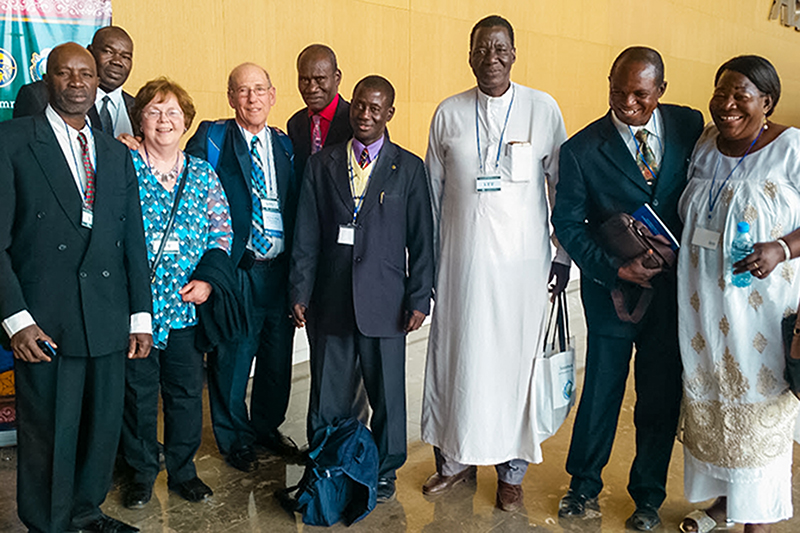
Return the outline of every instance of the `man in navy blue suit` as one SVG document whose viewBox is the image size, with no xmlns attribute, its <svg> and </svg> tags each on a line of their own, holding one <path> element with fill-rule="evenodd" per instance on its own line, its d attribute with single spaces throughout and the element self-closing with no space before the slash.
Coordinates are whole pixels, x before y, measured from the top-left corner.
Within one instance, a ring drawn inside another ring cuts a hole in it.
<svg viewBox="0 0 800 533">
<path fill-rule="evenodd" d="M 308 322 L 311 327 L 311 387 L 308 417 L 308 438 L 337 420 L 358 415 L 353 412 L 362 377 L 373 413 L 370 425 L 379 451 L 378 502 L 394 499 L 396 471 L 406 461 L 405 334 L 419 328 L 429 311 L 433 280 L 433 244 L 432 215 L 424 164 L 418 157 L 391 142 L 386 135 L 386 124 L 394 115 L 394 89 L 385 77 L 367 76 L 355 86 L 349 117 L 355 135 L 351 141 L 326 148 L 309 158 L 301 190 L 290 278 L 290 297 L 296 326 L 301 327 Z"/>
<path fill-rule="evenodd" d="M 293 154 L 290 139 L 277 128 L 266 126 L 268 115 L 276 100 L 276 91 L 265 69 L 253 63 L 245 63 L 233 69 L 228 79 L 228 99 L 236 118 L 217 122 L 203 121 L 186 146 L 187 153 L 210 160 L 215 168 L 228 198 L 234 234 L 231 258 L 235 265 L 250 328 L 249 337 L 221 343 L 209 358 L 209 393 L 213 428 L 219 449 L 231 466 L 248 473 L 258 467 L 253 446 L 258 443 L 277 455 L 290 456 L 297 452 L 296 445 L 277 429 L 284 420 L 290 393 L 294 328 L 290 316 L 287 291 L 289 260 L 293 236 L 298 190 L 292 163 Z M 245 399 L 253 357 L 256 361 L 249 414 Z"/>
<path fill-rule="evenodd" d="M 658 103 L 666 88 L 663 61 L 657 51 L 643 47 L 629 47 L 614 61 L 609 78 L 609 112 L 570 138 L 560 149 L 560 175 L 552 220 L 558 240 L 581 270 L 581 290 L 588 330 L 585 382 L 573 430 L 566 470 L 572 475 L 569 492 L 560 502 L 559 517 L 583 517 L 588 509 L 599 513 L 597 497 L 602 488 L 601 471 L 607 464 L 613 443 L 633 347 L 637 348 L 634 366 L 637 398 L 634 418 L 637 453 L 631 469 L 628 490 L 636 504 L 636 510 L 625 525 L 635 530 L 648 531 L 660 525 L 658 510 L 665 497 L 665 483 L 678 420 L 681 395 L 681 367 L 677 339 L 677 305 L 675 273 L 646 267 L 642 256 L 625 263 L 609 254 L 596 237 L 599 226 L 616 212 L 632 213 L 648 202 L 674 235 L 682 233 L 676 205 L 686 182 L 688 160 L 703 126 L 702 115 L 694 109 Z M 653 287 L 653 298 L 646 315 L 636 324 L 619 319 L 610 295 L 613 288 Z"/>
</svg>

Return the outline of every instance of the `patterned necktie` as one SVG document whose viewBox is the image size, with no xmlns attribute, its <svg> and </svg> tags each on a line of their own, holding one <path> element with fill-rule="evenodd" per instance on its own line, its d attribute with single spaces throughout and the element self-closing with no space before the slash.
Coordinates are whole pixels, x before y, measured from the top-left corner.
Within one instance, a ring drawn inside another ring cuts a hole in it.
<svg viewBox="0 0 800 533">
<path fill-rule="evenodd" d="M 368 151 L 366 147 L 364 147 L 361 153 L 358 161 L 359 165 L 362 169 L 366 168 L 370 161 L 370 156 Z"/>
<path fill-rule="evenodd" d="M 264 223 L 260 196 L 266 197 L 266 184 L 262 160 L 257 150 L 258 140 L 258 136 L 253 136 L 250 145 L 250 153 L 252 161 L 251 169 L 252 189 L 251 193 L 253 202 L 252 207 L 254 224 L 251 231 L 252 243 L 256 251 L 261 255 L 265 255 L 272 245 L 266 238 L 264 231 Z"/>
<path fill-rule="evenodd" d="M 109 109 L 110 97 L 107 95 L 102 98 L 102 104 L 101 109 L 99 115 L 101 124 L 100 124 L 102 131 L 110 135 L 114 136 L 114 132 L 113 125 Z"/>
<path fill-rule="evenodd" d="M 321 119 L 320 115 L 316 114 L 311 117 L 313 124 L 311 132 L 311 138 L 312 142 L 311 149 L 311 154 L 315 154 L 321 150 L 323 145 L 322 140 L 321 123 Z"/>
<path fill-rule="evenodd" d="M 84 190 L 84 203 L 87 208 L 92 209 L 95 195 L 95 172 L 90 157 L 88 143 L 86 137 L 83 132 L 79 132 L 77 137 L 81 148 L 82 163 L 86 174 L 86 182 Z"/>
<path fill-rule="evenodd" d="M 637 159 L 637 163 L 643 176 L 649 185 L 652 185 L 658 174 L 658 165 L 654 154 L 647 142 L 649 135 L 648 131 L 643 128 L 636 132 L 635 137 L 638 142 L 639 153 Z"/>
</svg>

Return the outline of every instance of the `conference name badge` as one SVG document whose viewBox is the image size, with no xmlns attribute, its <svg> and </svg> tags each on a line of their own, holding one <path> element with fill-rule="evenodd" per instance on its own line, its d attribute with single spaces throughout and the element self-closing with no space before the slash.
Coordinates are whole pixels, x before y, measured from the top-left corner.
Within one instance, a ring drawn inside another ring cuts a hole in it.
<svg viewBox="0 0 800 533">
<path fill-rule="evenodd" d="M 486 192 L 490 192 L 501 191 L 502 182 L 500 175 L 486 175 L 482 176 L 477 176 L 476 181 L 476 191 L 479 193 Z"/>
<path fill-rule="evenodd" d="M 350 224 L 345 225 L 340 225 L 337 243 L 344 245 L 353 246 L 355 239 L 355 227 Z"/>
<path fill-rule="evenodd" d="M 93 212 L 91 208 L 83 206 L 81 216 L 81 226 L 88 229 L 92 229 L 93 223 Z"/>
<path fill-rule="evenodd" d="M 697 227 L 693 233 L 692 244 L 711 250 L 716 250 L 720 241 L 720 233 L 700 227 Z"/>
<path fill-rule="evenodd" d="M 168 237 L 168 239 L 164 247 L 164 253 L 172 255 L 180 253 L 180 242 L 179 238 L 175 236 Z M 161 246 L 161 239 L 155 239 L 152 243 L 153 253 L 157 254 Z"/>
</svg>

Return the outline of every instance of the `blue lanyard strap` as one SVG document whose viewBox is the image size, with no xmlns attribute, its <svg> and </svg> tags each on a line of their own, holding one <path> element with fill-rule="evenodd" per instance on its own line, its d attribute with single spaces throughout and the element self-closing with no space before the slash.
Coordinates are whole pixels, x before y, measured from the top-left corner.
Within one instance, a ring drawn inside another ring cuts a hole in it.
<svg viewBox="0 0 800 533">
<path fill-rule="evenodd" d="M 350 180 L 351 194 L 353 196 L 354 204 L 354 209 L 352 223 L 355 224 L 359 211 L 363 203 L 364 198 L 368 188 L 371 176 L 371 173 L 374 168 L 374 166 L 370 169 L 370 176 L 367 180 L 367 182 L 360 196 L 356 197 L 355 194 L 355 186 L 354 182 L 355 178 L 352 162 L 352 156 L 348 153 L 348 167 Z M 375 160 L 372 160 L 371 165 L 375 164 Z M 352 152 L 352 147 L 350 151 Z"/>
<path fill-rule="evenodd" d="M 512 109 L 515 97 L 515 86 L 511 83 L 512 93 L 511 101 L 509 104 L 501 134 L 497 152 L 495 164 L 494 168 L 496 169 L 499 165 L 499 161 L 503 144 L 504 136 L 508 125 L 511 109 Z M 477 151 L 481 173 L 484 171 L 483 160 L 481 156 L 481 150 L 479 124 L 479 101 L 478 91 L 481 89 L 476 89 L 475 110 L 476 139 L 477 143 Z M 488 113 L 487 115 L 487 123 L 488 121 Z"/>
<path fill-rule="evenodd" d="M 637 158 L 641 155 L 641 160 L 654 178 L 657 176 L 657 175 L 646 161 L 644 158 L 643 150 L 640 145 L 636 138 L 630 125 L 628 125 L 629 131 L 634 141 L 637 154 Z M 654 133 L 650 133 L 650 132 L 646 130 L 648 134 L 655 136 L 658 140 L 661 147 L 662 156 L 663 158 L 663 146 L 661 142 L 660 136 Z M 653 121 L 654 126 L 656 121 Z"/>
<path fill-rule="evenodd" d="M 711 186 L 709 190 L 709 197 L 708 204 L 709 208 L 708 213 L 708 218 L 710 221 L 714 209 L 718 201 L 722 191 L 725 187 L 733 174 L 749 154 L 755 144 L 763 133 L 764 128 L 762 127 L 757 137 L 753 140 L 744 154 L 733 168 L 727 175 L 725 179 L 714 194 L 714 187 L 716 179 L 716 175 L 719 167 L 721 158 L 720 151 L 717 152 L 717 162 L 712 178 Z"/>
</svg>

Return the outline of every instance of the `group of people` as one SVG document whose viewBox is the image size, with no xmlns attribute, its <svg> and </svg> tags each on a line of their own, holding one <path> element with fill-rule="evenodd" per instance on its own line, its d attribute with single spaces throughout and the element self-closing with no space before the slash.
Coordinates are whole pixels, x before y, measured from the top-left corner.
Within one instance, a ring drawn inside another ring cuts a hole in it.
<svg viewBox="0 0 800 533">
<path fill-rule="evenodd" d="M 158 396 L 164 401 L 163 451 L 170 490 L 193 502 L 213 494 L 197 475 L 193 458 L 201 442 L 204 353 L 214 436 L 228 464 L 247 473 L 257 468 L 257 447 L 285 457 L 298 456 L 297 445 L 280 432 L 289 398 L 294 327 L 306 327 L 312 355 L 307 438 L 347 417 L 369 422 L 378 450 L 378 502 L 394 499 L 396 472 L 406 461 L 405 336 L 420 327 L 435 301 L 429 340 L 422 413 L 422 438 L 434 447 L 436 470 L 421 487 L 431 497 L 475 479 L 477 465 L 494 465 L 497 471 L 496 507 L 511 512 L 523 505 L 522 483 L 528 464 L 542 462 L 532 375 L 542 350 L 549 296 L 566 289 L 571 259 L 579 266 L 588 333 L 585 380 L 566 466 L 572 482 L 557 511 L 566 520 L 598 512 L 603 470 L 610 456 L 634 346 L 636 452 L 627 488 L 637 507 L 626 527 L 646 532 L 657 527 L 675 435 L 685 444 L 685 495 L 692 503 L 718 498 L 709 509 L 692 512 L 680 525 L 681 530 L 706 532 L 729 520 L 746 524 L 747 533 L 769 531 L 769 524 L 791 517 L 792 436 L 799 405 L 785 381 L 780 321 L 799 304 L 800 284 L 791 259 L 800 253 L 800 132 L 768 120 L 780 98 L 780 81 L 772 64 L 757 56 L 738 56 L 719 67 L 709 108 L 713 122 L 704 128 L 700 111 L 659 102 L 667 87 L 661 55 L 647 47 L 628 47 L 610 66 L 608 113 L 568 139 L 560 110 L 552 96 L 510 81 L 516 54 L 512 24 L 497 15 L 479 20 L 469 36 L 469 63 L 478 86 L 444 100 L 433 115 L 425 162 L 391 141 L 387 127 L 394 114 L 395 88 L 383 76 L 366 76 L 355 85 L 350 103 L 337 91 L 342 77 L 333 49 L 315 43 L 297 57 L 298 88 L 306 106 L 288 121 L 288 135 L 266 123 L 277 94 L 266 69 L 250 62 L 238 65 L 229 74 L 227 96 L 235 118 L 202 122 L 182 152 L 179 146 L 196 113 L 190 95 L 167 77 L 150 80 L 133 98 L 121 89 L 132 67 L 133 41 L 119 26 L 100 29 L 87 49 L 69 42 L 51 50 L 45 80 L 21 88 L 14 119 L 0 126 L 0 319 L 17 361 L 18 515 L 31 532 L 138 530 L 100 512 L 118 450 L 129 470 L 122 503 L 131 508 L 147 504 L 159 469 Z M 632 213 L 647 203 L 681 243 L 677 269 L 653 268 L 647 254 L 625 261 L 611 254 L 599 235 L 602 224 L 616 213 Z M 619 316 L 611 293 L 643 291 L 653 299 L 637 322 Z M 749 221 L 756 243 L 753 253 L 731 266 L 731 239 L 740 221 Z M 753 273 L 749 289 L 732 285 L 730 271 Z M 255 359 L 249 407 L 245 394 Z"/>
</svg>

